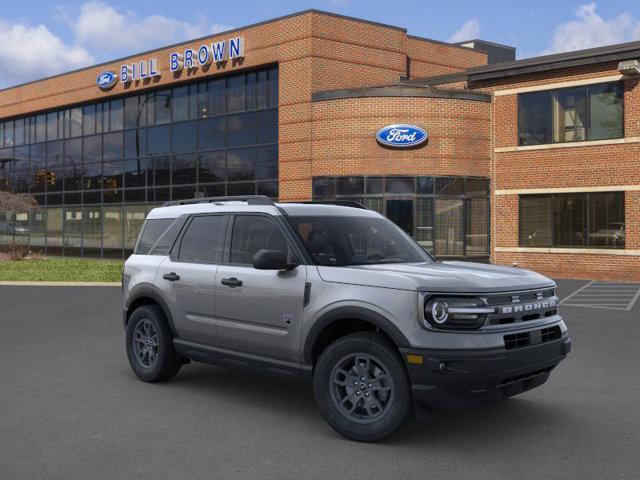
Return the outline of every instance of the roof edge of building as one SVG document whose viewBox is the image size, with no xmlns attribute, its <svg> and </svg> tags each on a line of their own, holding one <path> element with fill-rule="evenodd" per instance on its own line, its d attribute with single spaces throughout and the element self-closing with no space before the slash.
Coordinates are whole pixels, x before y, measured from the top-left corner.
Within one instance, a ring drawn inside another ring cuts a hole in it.
<svg viewBox="0 0 640 480">
<path fill-rule="evenodd" d="M 492 79 L 573 67 L 621 60 L 636 56 L 640 58 L 640 41 L 624 43 L 547 55 L 483 66 L 469 68 L 466 72 L 470 81 L 488 80 Z"/>
<path fill-rule="evenodd" d="M 436 75 L 428 77 L 408 78 L 401 78 L 401 84 L 408 85 L 426 87 L 448 83 L 463 81 L 467 82 L 468 76 L 467 71 L 462 71 L 460 72 L 451 73 L 440 75 Z"/>
<path fill-rule="evenodd" d="M 124 57 L 109 60 L 68 71 L 29 81 L 3 88 L 0 88 L 0 92 L 2 92 L 32 84 L 45 81 L 90 69 L 99 67 L 126 60 L 130 58 L 150 54 L 162 50 L 180 46 L 186 44 L 201 41 L 213 37 L 273 23 L 287 19 L 308 14 L 316 14 L 328 16 L 393 29 L 406 33 L 408 29 L 401 27 L 335 13 L 317 9 L 306 9 L 270 19 L 257 22 L 218 32 L 214 32 L 210 34 L 192 39 L 186 39 L 183 41 L 150 49 L 145 51 L 133 53 Z"/>
<path fill-rule="evenodd" d="M 312 94 L 312 101 L 317 102 L 357 98 L 378 97 L 407 97 L 438 98 L 455 99 L 472 101 L 491 102 L 491 95 L 486 93 L 467 91 L 469 90 L 445 89 L 436 88 L 425 86 L 418 86 L 401 84 L 387 86 L 319 91 Z"/>
<path fill-rule="evenodd" d="M 475 51 L 479 53 L 483 53 L 485 52 L 480 52 L 471 47 L 460 45 L 462 44 L 448 42 L 427 37 L 419 36 L 417 35 L 407 34 L 407 37 L 413 39 L 437 44 L 465 50 L 468 51 Z"/>
</svg>

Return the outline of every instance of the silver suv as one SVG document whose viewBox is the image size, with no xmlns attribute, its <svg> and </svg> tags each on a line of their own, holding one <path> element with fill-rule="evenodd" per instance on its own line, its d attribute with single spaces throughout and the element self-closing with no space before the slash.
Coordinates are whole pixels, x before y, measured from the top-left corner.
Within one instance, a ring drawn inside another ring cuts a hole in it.
<svg viewBox="0 0 640 480">
<path fill-rule="evenodd" d="M 377 441 L 397 430 L 414 412 L 416 405 L 431 410 L 497 401 L 541 385 L 570 350 L 571 342 L 559 313 L 554 281 L 530 271 L 482 264 L 436 261 L 411 238 L 386 218 L 357 204 L 274 203 L 264 196 L 212 198 L 168 203 L 149 212 L 133 254 L 125 263 L 123 279 L 123 311 L 128 359 L 135 374 L 146 382 L 166 381 L 192 360 L 257 371 L 312 382 L 316 401 L 325 419 L 340 434 L 358 441 Z"/>
</svg>

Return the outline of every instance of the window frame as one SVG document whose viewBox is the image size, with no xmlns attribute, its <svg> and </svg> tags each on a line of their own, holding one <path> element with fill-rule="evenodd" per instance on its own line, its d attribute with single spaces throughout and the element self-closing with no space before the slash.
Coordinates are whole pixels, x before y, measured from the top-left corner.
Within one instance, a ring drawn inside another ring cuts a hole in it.
<svg viewBox="0 0 640 480">
<path fill-rule="evenodd" d="M 573 250 L 579 249 L 602 250 L 612 249 L 619 250 L 627 250 L 626 196 L 624 191 L 592 192 L 584 192 L 576 191 L 576 192 L 542 194 L 522 194 L 518 195 L 518 247 L 523 248 L 553 248 Z M 591 233 L 591 204 L 593 195 L 602 193 L 615 194 L 620 196 L 621 200 L 621 210 L 624 216 L 625 231 L 624 242 L 624 246 L 593 246 L 589 237 Z M 559 245 L 555 243 L 557 231 L 556 230 L 556 198 L 560 196 L 566 196 L 569 195 L 584 195 L 586 199 L 585 220 L 586 244 L 573 246 Z M 551 240 L 550 244 L 533 246 L 529 245 L 522 245 L 523 224 L 522 217 L 522 199 L 525 197 L 551 197 L 551 211 L 552 213 L 550 229 L 550 236 Z"/>
<path fill-rule="evenodd" d="M 626 132 L 625 112 L 626 110 L 625 85 L 623 80 L 618 80 L 582 85 L 572 86 L 550 89 L 546 89 L 520 93 L 517 94 L 517 129 L 516 131 L 518 147 L 528 147 L 546 145 L 558 145 L 574 143 L 615 140 L 625 138 Z M 585 140 L 573 140 L 553 141 L 554 124 L 553 105 L 554 98 L 559 92 L 568 91 L 574 89 L 586 89 L 586 111 L 587 125 L 585 128 Z M 622 106 L 621 113 L 621 135 L 619 136 L 605 138 L 591 139 L 591 125 L 592 121 L 591 114 L 591 88 L 603 86 L 604 85 L 616 85 L 620 87 L 621 91 Z M 521 110 L 522 98 L 528 95 L 540 94 L 544 92 L 549 94 L 551 118 L 549 119 L 551 129 L 549 142 L 533 143 L 521 143 L 522 134 L 521 129 L 522 125 L 521 120 Z"/>
</svg>

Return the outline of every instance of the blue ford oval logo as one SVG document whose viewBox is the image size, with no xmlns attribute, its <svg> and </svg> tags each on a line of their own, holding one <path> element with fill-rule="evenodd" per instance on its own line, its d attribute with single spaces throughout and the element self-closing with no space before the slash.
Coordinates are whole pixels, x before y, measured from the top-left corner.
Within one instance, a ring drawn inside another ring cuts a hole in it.
<svg viewBox="0 0 640 480">
<path fill-rule="evenodd" d="M 414 125 L 404 124 L 394 124 L 382 128 L 377 132 L 376 137 L 379 143 L 387 146 L 399 148 L 405 148 L 418 146 L 426 141 L 428 137 L 427 132 L 423 129 Z"/>
<path fill-rule="evenodd" d="M 99 74 L 96 80 L 96 83 L 99 88 L 103 90 L 107 90 L 114 86 L 117 81 L 118 77 L 115 73 L 110 71 L 106 71 Z"/>
</svg>

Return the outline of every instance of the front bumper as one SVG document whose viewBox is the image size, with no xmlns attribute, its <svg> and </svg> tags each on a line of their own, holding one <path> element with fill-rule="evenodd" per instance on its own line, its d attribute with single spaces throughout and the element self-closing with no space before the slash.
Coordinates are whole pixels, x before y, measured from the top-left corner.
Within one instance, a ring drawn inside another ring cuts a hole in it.
<svg viewBox="0 0 640 480">
<path fill-rule="evenodd" d="M 571 341 L 566 333 L 560 338 L 551 342 L 510 350 L 499 348 L 479 350 L 429 349 L 404 348 L 400 349 L 412 383 L 414 401 L 425 408 L 432 410 L 453 410 L 472 405 L 491 403 L 526 391 L 541 385 L 547 380 L 552 369 L 564 359 L 571 349 Z"/>
</svg>

